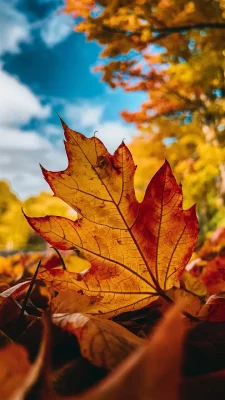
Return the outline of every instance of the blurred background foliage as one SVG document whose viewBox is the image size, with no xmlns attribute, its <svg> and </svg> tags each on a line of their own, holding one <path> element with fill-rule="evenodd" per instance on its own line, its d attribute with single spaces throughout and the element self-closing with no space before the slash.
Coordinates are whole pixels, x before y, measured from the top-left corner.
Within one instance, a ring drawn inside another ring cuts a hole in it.
<svg viewBox="0 0 225 400">
<path fill-rule="evenodd" d="M 0 251 L 11 252 L 15 250 L 42 250 L 46 248 L 46 244 L 43 239 L 38 236 L 32 229 L 27 222 L 22 212 L 22 208 L 26 209 L 27 214 L 37 216 L 49 214 L 55 214 L 62 216 L 69 216 L 69 207 L 64 202 L 57 198 L 52 196 L 50 193 L 42 192 L 39 195 L 30 197 L 26 200 L 22 201 L 12 192 L 9 185 L 6 181 L 0 180 Z"/>
<path fill-rule="evenodd" d="M 128 0 L 97 1 L 89 0 L 65 0 L 65 12 L 74 17 L 75 30 L 85 34 L 88 40 L 98 42 L 102 47 L 101 59 L 95 71 L 101 73 L 102 79 L 115 89 L 119 87 L 127 91 L 141 91 L 146 93 L 147 99 L 136 112 L 131 113 L 127 110 L 122 110 L 122 115 L 128 123 L 135 123 L 139 131 L 139 135 L 135 137 L 130 147 L 138 167 L 136 175 L 136 188 L 140 199 L 142 197 L 150 176 L 154 174 L 166 157 L 171 164 L 177 178 L 183 185 L 185 199 L 184 206 L 188 207 L 196 202 L 200 225 L 200 242 L 217 227 L 225 224 L 225 58 L 225 0 Z"/>
</svg>

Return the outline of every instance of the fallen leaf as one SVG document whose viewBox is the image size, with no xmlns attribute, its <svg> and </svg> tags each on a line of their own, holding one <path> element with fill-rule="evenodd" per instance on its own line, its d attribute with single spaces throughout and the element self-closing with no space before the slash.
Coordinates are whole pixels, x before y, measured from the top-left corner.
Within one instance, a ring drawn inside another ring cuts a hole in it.
<svg viewBox="0 0 225 400">
<path fill-rule="evenodd" d="M 28 353 L 26 349 L 22 346 L 14 343 L 6 345 L 4 348 L 0 349 L 0 398 L 6 400 L 23 400 L 26 394 L 31 387 L 36 381 L 38 377 L 43 361 L 45 351 L 46 347 L 46 332 L 44 333 L 40 347 L 38 355 L 34 363 L 30 364 L 28 357 Z"/>
<path fill-rule="evenodd" d="M 136 168 L 130 152 L 123 142 L 111 156 L 101 141 L 95 137 L 87 138 L 83 135 L 73 131 L 63 122 L 66 140 L 65 144 L 69 162 L 68 169 L 60 172 L 50 172 L 43 169 L 44 176 L 56 196 L 63 200 L 77 212 L 80 217 L 76 222 L 63 217 L 49 216 L 38 218 L 26 217 L 33 228 L 54 247 L 64 250 L 79 249 L 91 264 L 91 268 L 85 273 L 72 274 L 57 267 L 38 276 L 59 291 L 69 288 L 95 298 L 97 303 L 95 313 L 111 316 L 125 311 L 139 309 L 147 305 L 172 286 L 183 271 L 195 246 L 198 233 L 198 226 L 195 207 L 185 211 L 182 208 L 182 188 L 176 182 L 168 162 L 163 165 L 148 185 L 143 201 L 140 203 L 136 200 L 133 181 Z"/>
<path fill-rule="evenodd" d="M 4 332 L 0 330 L 0 348 L 4 347 L 6 344 L 10 344 L 14 342 L 4 333 Z"/>
<path fill-rule="evenodd" d="M 206 265 L 203 269 L 201 276 L 201 280 L 207 288 L 210 294 L 214 294 L 219 293 L 225 291 L 225 259 L 224 255 L 222 256 L 215 256 L 212 260 L 208 261 Z"/>
<path fill-rule="evenodd" d="M 19 318 L 21 311 L 21 307 L 19 303 L 12 298 L 8 297 L 3 300 L 0 304 L 0 329 L 5 329 L 9 323 L 10 324 L 11 324 Z"/>
<path fill-rule="evenodd" d="M 216 372 L 202 375 L 195 377 L 187 378 L 183 380 L 180 385 L 180 395 L 182 400 L 197 400 L 201 399 L 208 400 L 221 400 L 221 394 L 225 392 L 225 370 Z"/>
<path fill-rule="evenodd" d="M 199 278 L 200 277 L 195 276 L 191 273 L 189 271 L 185 270 L 183 274 L 182 273 L 181 281 L 184 286 L 185 286 L 186 290 L 200 297 L 205 297 L 207 294 L 207 288 L 204 284 Z"/>
<path fill-rule="evenodd" d="M 0 294 L 0 325 L 1 329 L 5 328 L 7 324 L 11 324 L 16 320 L 17 320 L 21 312 L 21 307 L 17 301 L 16 302 L 16 298 L 26 291 L 29 285 L 30 285 L 30 281 L 26 281 L 11 287 Z"/>
<path fill-rule="evenodd" d="M 225 322 L 225 296 L 221 294 L 219 295 L 214 295 L 210 296 L 206 303 L 207 304 L 204 304 L 200 311 L 197 317 L 203 320 L 207 320 L 211 322 Z"/>
<path fill-rule="evenodd" d="M 218 227 L 213 233 L 209 239 L 205 241 L 199 252 L 199 257 L 205 260 L 210 260 L 216 256 L 216 255 L 220 255 L 222 253 L 225 246 L 225 228 L 223 227 Z"/>
<path fill-rule="evenodd" d="M 13 254 L 6 257 L 0 257 L 0 276 L 2 280 L 6 281 L 11 284 L 20 279 L 22 276 L 24 272 L 25 262 L 25 258 L 26 258 L 23 254 L 19 253 L 15 253 L 17 254 Z"/>
<path fill-rule="evenodd" d="M 81 354 L 95 365 L 99 367 L 103 367 L 107 369 L 111 369 L 115 367 L 136 348 L 144 343 L 146 341 L 138 337 L 121 326 L 110 320 L 102 319 L 96 317 L 92 317 L 79 313 L 75 313 L 71 314 L 53 314 L 53 322 L 61 328 L 73 334 L 77 337 L 80 347 Z"/>
<path fill-rule="evenodd" d="M 94 298 L 88 296 L 84 294 L 78 293 L 71 289 L 67 289 L 67 290 L 61 292 L 55 297 L 51 300 L 50 304 L 51 312 L 54 313 L 66 313 L 68 314 L 80 312 L 84 313 L 89 312 L 90 314 L 93 306 L 93 310 L 95 310 L 97 304 L 95 296 Z"/>
<path fill-rule="evenodd" d="M 30 281 L 27 281 L 20 283 L 14 286 L 13 286 L 6 290 L 1 293 L 0 294 L 0 304 L 5 300 L 3 299 L 10 297 L 14 299 L 15 299 L 25 291 L 27 291 L 26 290 L 30 284 Z"/>
<path fill-rule="evenodd" d="M 55 371 L 53 375 L 53 384 L 55 392 L 59 395 L 64 396 L 69 396 L 73 395 L 78 394 L 92 387 L 100 381 L 106 377 L 107 373 L 105 369 L 97 367 L 89 362 L 89 361 L 81 356 L 63 365 L 63 367 Z"/>
<path fill-rule="evenodd" d="M 179 289 L 179 288 L 174 287 L 170 289 L 169 289 L 166 293 L 169 297 L 175 303 L 180 303 L 181 301 L 182 307 L 182 312 L 190 313 L 193 317 L 198 315 L 201 308 L 202 308 L 202 304 L 199 298 L 195 295 L 183 289 Z M 171 305 L 164 299 L 162 298 L 158 298 L 154 304 L 160 306 L 160 312 L 165 313 Z M 189 318 L 189 322 L 191 322 L 190 320 Z"/>
<path fill-rule="evenodd" d="M 202 322 L 194 325 L 187 333 L 184 349 L 183 364 L 183 376 L 194 376 L 220 370 L 225 369 L 225 322 L 214 322 L 208 321 L 206 317 Z"/>
<path fill-rule="evenodd" d="M 150 339 L 141 346 L 116 369 L 110 374 L 100 383 L 93 388 L 78 396 L 62 397 L 55 396 L 50 400 L 116 400 L 132 399 L 139 400 L 144 400 L 148 399 L 155 400 L 179 400 L 179 386 L 182 352 L 182 348 L 185 330 L 178 306 L 173 306 L 163 318 L 156 328 Z M 174 333 L 168 336 L 168 332 Z"/>
<path fill-rule="evenodd" d="M 28 354 L 25 348 L 20 345 L 16 344 L 9 344 L 0 350 L 0 398 L 5 399 L 16 399 L 18 398 L 15 394 L 19 389 L 21 385 L 21 381 L 26 377 L 30 368 L 30 363 L 28 358 Z"/>
</svg>

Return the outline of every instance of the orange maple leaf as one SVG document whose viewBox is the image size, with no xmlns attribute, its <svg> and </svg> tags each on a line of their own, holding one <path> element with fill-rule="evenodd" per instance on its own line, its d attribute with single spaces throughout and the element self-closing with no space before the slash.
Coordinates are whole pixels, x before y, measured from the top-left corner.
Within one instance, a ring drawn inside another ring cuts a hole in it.
<svg viewBox="0 0 225 400">
<path fill-rule="evenodd" d="M 91 263 L 91 268 L 83 273 L 76 274 L 59 268 L 55 268 L 41 272 L 39 276 L 59 291 L 64 290 L 68 287 L 91 298 L 89 313 L 94 314 L 115 315 L 125 311 L 138 309 L 147 305 L 171 287 L 182 272 L 190 258 L 196 243 L 198 232 L 198 223 L 194 206 L 188 210 L 182 210 L 182 188 L 177 183 L 167 161 L 159 170 L 148 185 L 143 201 L 139 203 L 135 197 L 134 184 L 135 165 L 130 152 L 123 142 L 111 156 L 101 141 L 95 137 L 89 138 L 72 130 L 62 121 L 66 139 L 65 145 L 69 163 L 65 171 L 51 172 L 43 169 L 44 176 L 55 194 L 78 212 L 79 218 L 75 221 L 63 217 L 51 216 L 36 218 L 26 217 L 33 229 L 55 247 L 63 250 L 79 249 Z"/>
</svg>

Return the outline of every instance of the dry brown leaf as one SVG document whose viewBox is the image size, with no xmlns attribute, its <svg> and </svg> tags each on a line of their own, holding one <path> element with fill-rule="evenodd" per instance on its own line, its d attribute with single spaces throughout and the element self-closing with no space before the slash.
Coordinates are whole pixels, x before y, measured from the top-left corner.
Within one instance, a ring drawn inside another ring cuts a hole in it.
<svg viewBox="0 0 225 400">
<path fill-rule="evenodd" d="M 170 289 L 165 293 L 169 296 L 169 298 L 175 303 L 181 303 L 182 305 L 182 312 L 186 312 L 192 316 L 197 316 L 199 312 L 202 307 L 202 304 L 199 298 L 195 295 L 186 291 L 186 290 L 174 287 Z M 165 300 L 163 298 L 159 298 L 154 304 L 159 305 L 160 307 L 160 312 L 165 313 L 171 305 Z M 190 320 L 189 318 L 189 322 L 191 322 Z"/>
<path fill-rule="evenodd" d="M 17 297 L 27 290 L 29 285 L 30 285 L 30 281 L 26 281 L 11 287 L 6 290 L 0 294 L 0 326 L 2 330 L 8 323 L 11 323 L 16 320 L 19 316 L 21 312 L 21 307 L 17 301 L 16 300 Z"/>
<path fill-rule="evenodd" d="M 147 342 L 137 350 L 114 371 L 98 385 L 94 388 L 79 396 L 73 396 L 62 398 L 56 396 L 50 400 L 123 400 L 127 399 L 132 400 L 179 400 L 179 384 L 182 353 L 182 348 L 184 337 L 184 331 L 183 321 L 180 315 L 179 308 L 174 305 L 159 324 L 150 338 L 149 342 Z"/>
<path fill-rule="evenodd" d="M 14 299 L 23 293 L 27 289 L 30 284 L 30 281 L 27 281 L 20 283 L 14 286 L 13 286 L 6 290 L 1 293 L 0 294 L 0 304 L 5 300 L 3 299 L 10 297 Z"/>
<path fill-rule="evenodd" d="M 28 357 L 28 353 L 26 349 L 22 346 L 17 344 L 7 344 L 4 348 L 0 349 L 0 399 L 5 400 L 23 400 L 26 394 L 37 379 L 42 365 L 46 348 L 46 334 L 47 336 L 46 329 L 44 329 L 43 337 L 37 357 L 34 363 L 30 364 Z"/>
<path fill-rule="evenodd" d="M 201 320 L 207 320 L 213 322 L 225 322 L 225 295 L 220 294 L 216 295 L 217 294 L 210 296 L 207 301 L 206 304 L 204 304 L 199 313 L 198 316 Z"/>
<path fill-rule="evenodd" d="M 75 313 L 71 314 L 53 314 L 53 322 L 65 330 L 74 334 L 77 338 L 80 346 L 81 354 L 96 366 L 103 367 L 110 370 L 120 364 L 122 360 L 126 358 L 131 352 L 139 346 L 144 344 L 145 340 L 138 337 L 121 326 L 112 321 L 89 316 L 79 313 Z"/>
<path fill-rule="evenodd" d="M 194 276 L 194 275 L 187 270 L 186 269 L 182 275 L 181 280 L 182 284 L 184 284 L 187 291 L 191 292 L 196 295 L 202 297 L 206 296 L 207 294 L 207 288 L 204 284 L 199 277 Z"/>
</svg>

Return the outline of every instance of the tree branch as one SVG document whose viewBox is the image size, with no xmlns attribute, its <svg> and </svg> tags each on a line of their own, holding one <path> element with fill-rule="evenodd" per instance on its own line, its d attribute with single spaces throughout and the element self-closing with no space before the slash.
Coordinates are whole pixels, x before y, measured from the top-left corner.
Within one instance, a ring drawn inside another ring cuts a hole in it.
<svg viewBox="0 0 225 400">
<path fill-rule="evenodd" d="M 209 23 L 205 22 L 207 23 L 201 23 L 193 25 L 187 25 L 171 27 L 155 28 L 153 28 L 151 29 L 153 33 L 167 33 L 168 35 L 174 33 L 178 33 L 184 31 L 196 30 L 209 29 L 225 29 L 225 23 Z"/>
<path fill-rule="evenodd" d="M 198 30 L 207 29 L 225 29 L 225 23 L 212 23 L 204 22 L 206 23 L 201 23 L 193 25 L 186 25 L 170 27 L 164 27 L 160 28 L 154 27 L 151 28 L 152 33 L 155 34 L 155 37 L 149 40 L 148 44 L 152 43 L 152 44 L 164 38 L 173 34 L 174 33 L 181 33 L 184 31 Z M 120 34 L 124 34 L 130 36 L 134 34 L 141 34 L 141 29 L 134 31 L 123 30 L 118 27 L 119 28 L 113 28 L 103 24 L 103 27 L 106 31 Z"/>
</svg>

